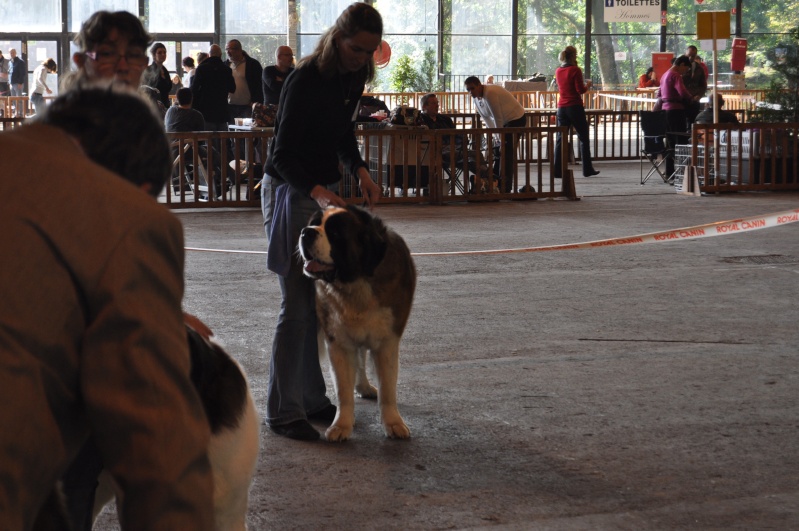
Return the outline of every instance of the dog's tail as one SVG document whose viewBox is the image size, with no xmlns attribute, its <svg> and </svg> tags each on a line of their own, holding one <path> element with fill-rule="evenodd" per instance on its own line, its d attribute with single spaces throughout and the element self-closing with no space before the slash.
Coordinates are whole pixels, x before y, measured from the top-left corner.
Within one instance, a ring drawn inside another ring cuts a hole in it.
<svg viewBox="0 0 799 531">
<path fill-rule="evenodd" d="M 245 409 L 248 392 L 247 382 L 240 367 L 220 345 L 204 337 L 192 328 L 186 327 L 191 359 L 191 379 L 200 397 L 213 434 L 225 429 L 233 429 L 238 426 Z"/>
</svg>

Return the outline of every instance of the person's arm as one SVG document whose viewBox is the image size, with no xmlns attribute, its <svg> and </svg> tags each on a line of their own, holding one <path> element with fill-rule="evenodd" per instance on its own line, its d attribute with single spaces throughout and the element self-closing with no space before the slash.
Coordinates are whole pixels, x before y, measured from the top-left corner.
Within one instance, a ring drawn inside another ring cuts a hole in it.
<svg viewBox="0 0 799 531">
<path fill-rule="evenodd" d="M 42 68 L 41 70 L 40 77 L 40 81 L 41 85 L 44 89 L 47 94 L 51 94 L 53 92 L 49 88 L 46 82 L 47 78 L 48 72 L 47 68 Z"/>
<path fill-rule="evenodd" d="M 262 78 L 262 90 L 264 95 L 263 102 L 265 104 L 269 103 L 266 100 L 266 95 L 269 93 L 275 92 L 274 85 L 277 81 L 276 76 L 277 69 L 272 67 L 267 67 L 263 69 Z"/>
<path fill-rule="evenodd" d="M 232 71 L 229 67 L 223 69 L 225 80 L 226 86 L 227 84 L 227 89 L 229 94 L 235 93 L 236 87 L 235 80 L 233 76 Z"/>
<path fill-rule="evenodd" d="M 311 191 L 317 184 L 317 180 L 307 172 L 301 162 L 309 156 L 308 150 L 314 146 L 307 146 L 306 127 L 325 127 L 322 122 L 329 117 L 323 115 L 318 103 L 321 96 L 318 92 L 326 90 L 319 78 L 308 75 L 308 71 L 297 71 L 290 81 L 285 82 L 283 89 L 276 134 L 272 141 L 272 163 L 280 177 L 305 196 L 311 197 Z"/>
<path fill-rule="evenodd" d="M 575 89 L 578 94 L 583 94 L 587 92 L 591 85 L 591 81 L 585 82 L 584 81 L 582 70 L 578 67 L 574 67 L 574 81 L 573 79 Z"/>
<path fill-rule="evenodd" d="M 168 97 L 170 92 L 174 85 L 172 80 L 169 75 L 169 71 L 164 66 L 160 66 L 163 72 L 163 81 L 162 81 L 167 97 L 168 102 Z"/>
<path fill-rule="evenodd" d="M 249 79 L 248 86 L 250 92 L 251 103 L 263 103 L 264 99 L 264 94 L 262 84 L 262 79 L 263 69 L 260 63 L 255 59 L 248 56 L 247 61 L 247 74 Z"/>
<path fill-rule="evenodd" d="M 183 291 L 183 238 L 180 223 L 165 211 L 161 214 L 152 209 L 140 217 L 118 243 L 106 263 L 94 289 L 85 295 L 88 326 L 84 337 L 81 372 L 82 392 L 92 433 L 106 467 L 122 488 L 125 497 L 119 511 L 122 529 L 146 529 L 152 531 L 171 531 L 176 529 L 211 530 L 213 526 L 213 490 L 211 472 L 207 454 L 210 432 L 205 415 L 189 376 L 190 362 L 181 306 Z"/>
<path fill-rule="evenodd" d="M 679 95 L 679 98 L 683 99 L 685 102 L 689 102 L 695 98 L 691 93 L 686 87 L 683 81 L 682 76 L 676 75 L 674 77 L 675 81 L 674 88 Z"/>
</svg>

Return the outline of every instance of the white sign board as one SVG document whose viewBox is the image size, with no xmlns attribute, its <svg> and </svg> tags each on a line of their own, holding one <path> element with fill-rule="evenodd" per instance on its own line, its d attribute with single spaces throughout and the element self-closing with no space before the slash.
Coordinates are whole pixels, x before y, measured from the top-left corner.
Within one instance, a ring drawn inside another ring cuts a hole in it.
<svg viewBox="0 0 799 531">
<path fill-rule="evenodd" d="M 700 50 L 712 52 L 714 48 L 712 38 L 707 40 L 700 40 Z M 727 46 L 727 39 L 716 39 L 716 50 L 725 50 Z"/>
<path fill-rule="evenodd" d="M 614 59 L 617 61 L 625 61 L 627 58 L 627 53 L 625 52 L 615 52 L 614 55 Z"/>
<path fill-rule="evenodd" d="M 661 0 L 604 0 L 604 20 L 606 23 L 617 22 L 652 22 L 659 23 L 661 20 Z"/>
</svg>

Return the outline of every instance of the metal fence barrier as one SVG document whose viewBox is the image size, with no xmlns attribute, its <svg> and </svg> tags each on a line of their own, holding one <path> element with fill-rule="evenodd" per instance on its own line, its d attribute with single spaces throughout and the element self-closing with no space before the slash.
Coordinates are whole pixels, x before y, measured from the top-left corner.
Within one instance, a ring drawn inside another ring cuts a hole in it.
<svg viewBox="0 0 799 531">
<path fill-rule="evenodd" d="M 684 173 L 677 177 L 684 182 L 696 176 L 701 193 L 711 193 L 747 191 L 799 191 L 799 178 L 797 174 L 797 162 L 799 158 L 799 143 L 796 138 L 799 133 L 799 123 L 750 123 L 746 124 L 694 124 L 691 136 L 691 145 L 677 146 L 684 162 L 680 167 Z"/>
</svg>

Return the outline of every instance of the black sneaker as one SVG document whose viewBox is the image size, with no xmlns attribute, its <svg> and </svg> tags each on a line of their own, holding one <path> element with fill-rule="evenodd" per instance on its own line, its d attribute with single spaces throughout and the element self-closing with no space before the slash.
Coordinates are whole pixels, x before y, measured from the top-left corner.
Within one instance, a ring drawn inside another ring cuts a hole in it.
<svg viewBox="0 0 799 531">
<path fill-rule="evenodd" d="M 307 420 L 302 419 L 283 425 L 270 425 L 269 428 L 276 434 L 297 440 L 310 441 L 314 441 L 320 438 L 319 432 L 310 425 Z"/>
<path fill-rule="evenodd" d="M 335 418 L 337 411 L 336 405 L 330 404 L 322 409 L 312 414 L 308 414 L 307 416 L 309 420 L 324 422 L 330 426 Z"/>
</svg>

